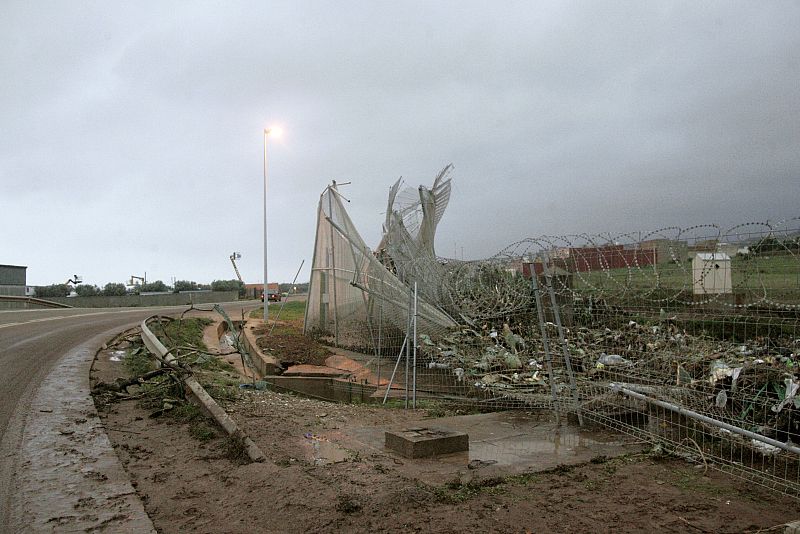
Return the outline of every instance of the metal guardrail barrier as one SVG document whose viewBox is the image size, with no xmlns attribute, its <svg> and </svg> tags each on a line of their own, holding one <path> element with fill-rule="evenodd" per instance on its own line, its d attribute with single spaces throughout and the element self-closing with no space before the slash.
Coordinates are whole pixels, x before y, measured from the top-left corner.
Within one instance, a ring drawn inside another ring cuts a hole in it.
<svg viewBox="0 0 800 534">
<path fill-rule="evenodd" d="M 0 302 L 19 302 L 29 304 L 35 304 L 47 307 L 56 308 L 73 308 L 73 306 L 61 303 L 55 302 L 33 297 L 23 296 L 18 296 L 0 295 Z"/>
</svg>

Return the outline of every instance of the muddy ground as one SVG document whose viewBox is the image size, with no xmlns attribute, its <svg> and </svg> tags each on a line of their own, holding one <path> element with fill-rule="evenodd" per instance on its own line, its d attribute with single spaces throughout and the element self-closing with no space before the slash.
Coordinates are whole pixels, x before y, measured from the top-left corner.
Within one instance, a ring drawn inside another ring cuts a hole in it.
<svg viewBox="0 0 800 534">
<path fill-rule="evenodd" d="M 226 403 L 226 409 L 269 458 L 266 463 L 242 463 L 235 447 L 213 426 L 166 417 L 150 418 L 152 412 L 131 399 L 98 407 L 113 445 L 159 532 L 515 532 L 734 532 L 780 531 L 779 525 L 800 518 L 800 501 L 766 491 L 740 480 L 678 460 L 639 453 L 613 459 L 597 458 L 582 465 L 500 478 L 485 476 L 464 466 L 451 480 L 437 484 L 425 483 L 408 474 L 408 461 L 386 450 L 351 452 L 331 463 L 320 461 L 318 445 L 347 434 L 349 429 L 380 425 L 412 423 L 427 413 L 364 405 L 337 404 L 267 391 L 240 390 L 238 398 Z M 111 351 L 100 352 L 93 371 L 93 380 L 108 380 L 126 374 L 121 362 L 110 361 Z M 428 414 L 450 415 L 437 408 Z"/>
</svg>

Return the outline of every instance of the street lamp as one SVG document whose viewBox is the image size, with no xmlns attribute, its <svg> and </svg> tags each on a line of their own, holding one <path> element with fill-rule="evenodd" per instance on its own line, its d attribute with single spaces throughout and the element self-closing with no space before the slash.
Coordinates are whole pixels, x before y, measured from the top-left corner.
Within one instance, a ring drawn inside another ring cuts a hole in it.
<svg viewBox="0 0 800 534">
<path fill-rule="evenodd" d="M 267 258 L 267 194 L 268 184 L 267 161 L 267 143 L 268 135 L 278 139 L 282 135 L 282 130 L 278 127 L 264 129 L 264 152 L 263 163 L 264 185 L 263 193 L 264 225 L 264 267 L 263 296 L 263 314 L 265 324 L 268 320 L 268 281 Z"/>
</svg>

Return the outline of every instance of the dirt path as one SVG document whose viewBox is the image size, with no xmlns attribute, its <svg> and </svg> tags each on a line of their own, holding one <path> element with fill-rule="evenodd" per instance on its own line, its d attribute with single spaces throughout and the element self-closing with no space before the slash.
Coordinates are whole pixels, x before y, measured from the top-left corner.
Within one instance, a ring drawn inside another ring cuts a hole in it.
<svg viewBox="0 0 800 534">
<path fill-rule="evenodd" d="M 117 403 L 101 413 L 112 442 L 158 531 L 168 532 L 581 532 L 744 532 L 767 528 L 800 518 L 799 501 L 768 492 L 712 471 L 703 476 L 703 470 L 685 462 L 639 454 L 608 460 L 599 457 L 583 465 L 499 479 L 462 467 L 449 483 L 428 484 L 409 474 L 409 462 L 385 450 L 347 450 L 344 439 L 353 429 L 372 426 L 411 423 L 424 414 L 372 406 L 335 404 L 266 391 L 242 391 L 241 397 L 226 408 L 271 460 L 267 463 L 241 465 L 229 459 L 229 441 L 216 432 L 196 440 L 188 426 L 165 418 L 153 419 L 132 401 Z M 95 368 L 98 376 L 121 375 L 120 365 L 101 353 Z M 344 455 L 319 455 L 327 443 Z"/>
</svg>

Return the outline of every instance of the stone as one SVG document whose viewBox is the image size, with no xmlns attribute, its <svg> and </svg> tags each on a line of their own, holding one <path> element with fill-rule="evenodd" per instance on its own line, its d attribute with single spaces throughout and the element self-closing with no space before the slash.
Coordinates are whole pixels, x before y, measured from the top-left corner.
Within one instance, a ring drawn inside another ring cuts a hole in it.
<svg viewBox="0 0 800 534">
<path fill-rule="evenodd" d="M 469 450 L 469 438 L 467 433 L 432 428 L 417 427 L 394 431 L 385 431 L 385 446 L 407 458 L 423 458 Z"/>
</svg>

